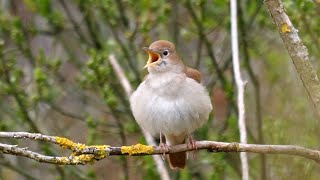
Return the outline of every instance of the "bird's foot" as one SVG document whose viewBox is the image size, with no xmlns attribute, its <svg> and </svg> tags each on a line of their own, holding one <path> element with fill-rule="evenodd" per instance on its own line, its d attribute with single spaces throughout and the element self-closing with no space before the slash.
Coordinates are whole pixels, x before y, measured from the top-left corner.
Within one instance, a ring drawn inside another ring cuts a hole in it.
<svg viewBox="0 0 320 180">
<path fill-rule="evenodd" d="M 193 151 L 191 152 L 192 154 L 192 159 L 196 158 L 195 157 L 195 151 L 193 150 L 197 150 L 196 141 L 192 138 L 191 134 L 188 138 L 187 147 L 188 149 L 190 144 Z M 190 153 L 187 153 L 187 159 L 189 159 L 189 158 L 188 154 Z"/>
<path fill-rule="evenodd" d="M 193 136 L 189 136 L 188 139 L 189 143 L 188 141 L 187 146 L 188 148 L 190 143 L 190 146 L 191 144 L 192 150 L 197 150 L 196 141 L 191 137 Z"/>
<path fill-rule="evenodd" d="M 166 152 L 167 152 L 171 149 L 169 147 L 166 143 L 162 143 L 162 141 L 159 145 L 161 153 L 162 151 L 163 153 L 161 156 L 163 160 L 165 160 L 165 156 Z"/>
</svg>

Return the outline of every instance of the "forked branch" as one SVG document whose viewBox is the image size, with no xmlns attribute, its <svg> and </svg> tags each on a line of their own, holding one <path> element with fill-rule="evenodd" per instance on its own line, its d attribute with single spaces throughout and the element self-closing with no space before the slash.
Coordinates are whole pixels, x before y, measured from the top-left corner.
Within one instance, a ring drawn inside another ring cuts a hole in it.
<svg viewBox="0 0 320 180">
<path fill-rule="evenodd" d="M 49 163 L 53 164 L 72 165 L 92 163 L 97 160 L 99 160 L 109 157 L 107 156 L 122 155 L 136 156 L 139 155 L 156 155 L 165 153 L 167 154 L 188 151 L 194 151 L 194 149 L 186 144 L 171 146 L 167 151 L 163 152 L 159 146 L 150 146 L 139 144 L 128 146 L 114 147 L 107 145 L 102 145 L 88 146 L 84 144 L 74 142 L 66 138 L 55 136 L 51 136 L 39 134 L 23 132 L 0 132 L 0 138 L 28 139 L 29 140 L 42 141 L 52 143 L 59 145 L 63 148 L 71 150 L 70 156 L 66 157 L 46 156 L 30 150 L 13 145 L 4 144 L 0 143 L 0 153 L 22 156 L 41 162 Z M 320 164 L 320 151 L 309 149 L 303 147 L 290 145 L 266 145 L 233 143 L 210 141 L 197 141 L 196 144 L 197 150 L 201 150 L 205 149 L 211 152 L 247 152 L 252 153 L 275 154 L 293 155 L 303 157 L 314 161 Z"/>
</svg>

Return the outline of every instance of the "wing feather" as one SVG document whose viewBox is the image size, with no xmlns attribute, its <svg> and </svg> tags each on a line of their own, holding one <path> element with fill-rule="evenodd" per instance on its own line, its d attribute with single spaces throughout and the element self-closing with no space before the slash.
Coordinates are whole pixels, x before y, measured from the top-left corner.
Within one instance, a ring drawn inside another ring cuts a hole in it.
<svg viewBox="0 0 320 180">
<path fill-rule="evenodd" d="M 192 79 L 193 79 L 199 83 L 201 83 L 202 78 L 201 74 L 198 70 L 187 67 L 186 68 L 186 73 L 185 71 L 186 76 Z"/>
</svg>

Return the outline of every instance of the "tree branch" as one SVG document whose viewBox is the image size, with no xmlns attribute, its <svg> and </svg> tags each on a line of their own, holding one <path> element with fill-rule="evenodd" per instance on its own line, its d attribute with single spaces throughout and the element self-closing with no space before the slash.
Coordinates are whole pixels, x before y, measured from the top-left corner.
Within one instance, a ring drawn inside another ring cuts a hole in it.
<svg viewBox="0 0 320 180">
<path fill-rule="evenodd" d="M 56 144 L 66 149 L 70 149 L 72 152 L 69 157 L 65 157 L 47 156 L 31 151 L 26 148 L 21 148 L 15 145 L 11 145 L 0 143 L 0 153 L 22 156 L 41 162 L 54 164 L 69 165 L 85 164 L 92 163 L 96 160 L 104 159 L 109 156 L 120 155 L 134 156 L 149 155 L 158 155 L 163 154 L 163 150 L 158 146 L 149 146 L 138 144 L 130 146 L 112 147 L 108 145 L 102 145 L 88 146 L 84 144 L 76 143 L 66 138 L 55 136 L 51 136 L 34 133 L 22 132 L 0 132 L 0 138 L 29 139 L 29 140 L 42 141 Z M 197 141 L 196 144 L 197 150 L 207 149 L 210 152 L 244 152 L 270 154 L 283 154 L 303 157 L 314 161 L 320 164 L 320 151 L 309 149 L 303 147 L 290 145 L 266 145 L 233 143 L 210 141 Z M 165 151 L 166 154 L 190 151 L 194 151 L 194 149 L 186 144 L 182 144 L 180 145 L 170 146 L 168 150 Z"/>
<path fill-rule="evenodd" d="M 293 24 L 286 13 L 285 9 L 281 0 L 265 0 L 265 3 L 268 9 L 270 14 L 274 21 L 278 29 L 280 35 L 285 45 L 299 75 L 305 88 L 315 107 L 317 111 L 318 115 L 320 115 L 320 82 L 318 77 L 312 65 L 308 56 L 308 51 L 300 38 L 298 34 L 298 30 L 294 28 Z"/>
</svg>

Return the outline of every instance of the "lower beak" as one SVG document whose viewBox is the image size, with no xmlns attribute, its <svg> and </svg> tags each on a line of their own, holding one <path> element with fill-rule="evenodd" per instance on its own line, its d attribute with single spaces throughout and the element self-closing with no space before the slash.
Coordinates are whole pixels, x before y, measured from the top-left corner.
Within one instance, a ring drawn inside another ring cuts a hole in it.
<svg viewBox="0 0 320 180">
<path fill-rule="evenodd" d="M 146 68 L 157 64 L 157 62 L 160 58 L 160 54 L 157 52 L 153 50 L 146 47 L 144 47 L 143 50 L 147 51 L 149 55 L 149 58 L 146 65 L 143 67 Z"/>
</svg>

